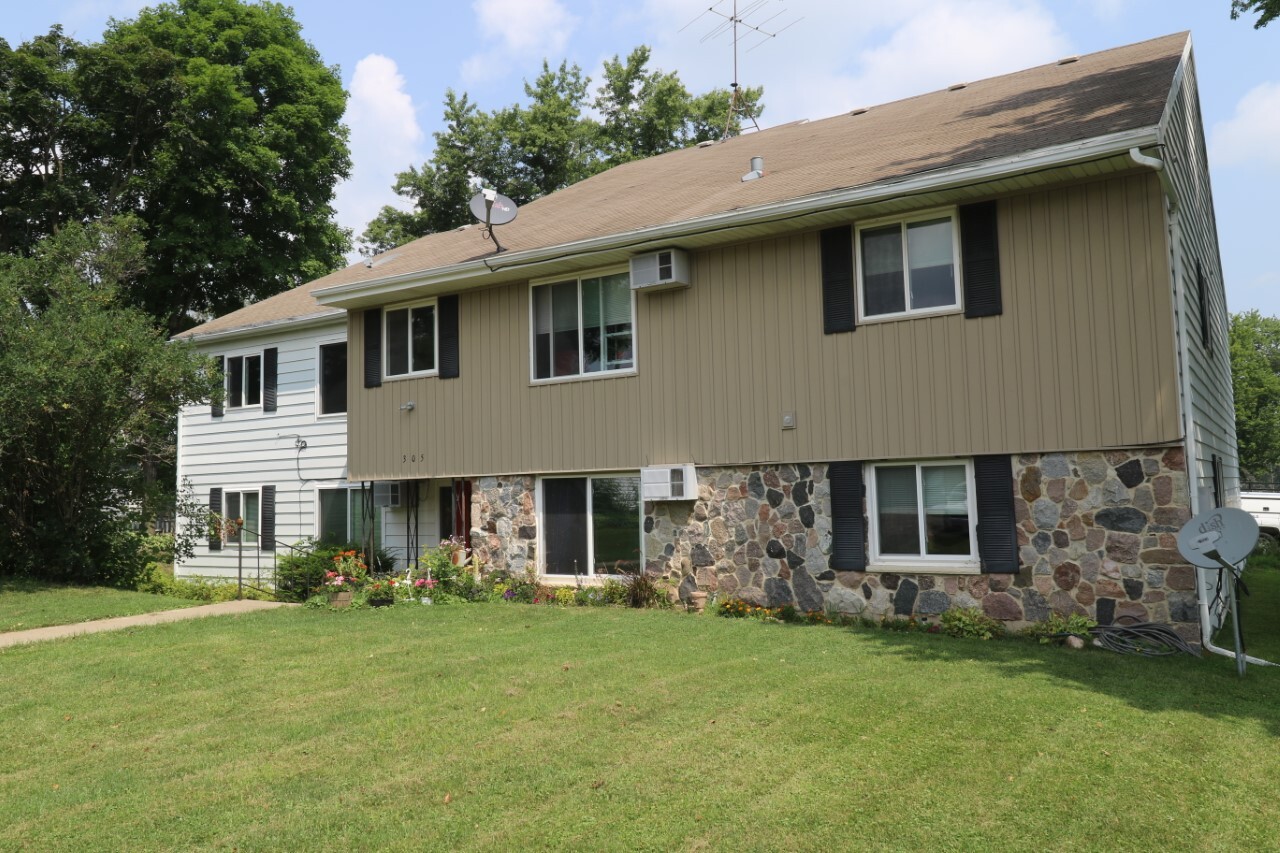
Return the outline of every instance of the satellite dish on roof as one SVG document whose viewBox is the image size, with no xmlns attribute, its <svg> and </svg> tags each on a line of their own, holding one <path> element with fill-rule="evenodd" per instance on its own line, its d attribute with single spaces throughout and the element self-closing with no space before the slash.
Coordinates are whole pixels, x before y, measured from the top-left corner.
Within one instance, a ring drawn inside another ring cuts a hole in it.
<svg viewBox="0 0 1280 853">
<path fill-rule="evenodd" d="M 470 199 L 469 207 L 473 216 L 487 227 L 508 224 L 517 217 L 517 205 L 509 198 L 492 190 L 485 189 L 477 193 Z"/>
<path fill-rule="evenodd" d="M 499 253 L 504 250 L 493 231 L 495 226 L 507 224 L 514 220 L 517 214 L 517 206 L 514 201 L 492 189 L 485 188 L 476 193 L 469 201 L 469 207 L 472 214 L 482 224 L 487 235 L 495 244 Z"/>
</svg>

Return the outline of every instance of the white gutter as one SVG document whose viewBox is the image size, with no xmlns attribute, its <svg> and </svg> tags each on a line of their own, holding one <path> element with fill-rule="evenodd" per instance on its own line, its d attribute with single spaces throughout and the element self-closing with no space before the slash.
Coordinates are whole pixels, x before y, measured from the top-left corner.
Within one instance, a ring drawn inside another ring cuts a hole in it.
<svg viewBox="0 0 1280 853">
<path fill-rule="evenodd" d="M 174 336 L 171 340 L 192 342 L 197 344 L 276 331 L 286 327 L 301 328 L 324 324 L 342 318 L 345 325 L 342 311 L 325 310 L 316 313 L 261 322 L 202 334 Z"/>
<path fill-rule="evenodd" d="M 583 255 L 627 248 L 643 242 L 662 242 L 707 231 L 752 225 L 920 192 L 952 188 L 1048 168 L 1099 159 L 1157 143 L 1157 127 L 1151 126 L 928 173 L 797 198 L 756 207 L 727 211 L 707 216 L 563 244 L 516 252 L 461 263 L 316 290 L 312 296 L 322 305 L 343 307 L 355 300 L 392 294 L 409 286 L 423 287 L 446 283 L 456 286 L 509 267 L 530 265 L 575 255 Z"/>
</svg>

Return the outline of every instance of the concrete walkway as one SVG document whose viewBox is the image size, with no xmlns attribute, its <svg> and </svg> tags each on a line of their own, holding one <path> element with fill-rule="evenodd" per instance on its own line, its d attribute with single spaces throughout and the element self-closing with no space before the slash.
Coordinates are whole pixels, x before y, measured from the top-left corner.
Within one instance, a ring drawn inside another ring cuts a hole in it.
<svg viewBox="0 0 1280 853">
<path fill-rule="evenodd" d="M 221 615 L 232 615 L 287 606 L 299 606 L 284 603 L 252 600 L 238 600 L 206 605 L 71 624 L 0 633 L 0 648 L 41 641 L 122 629 Z"/>
</svg>

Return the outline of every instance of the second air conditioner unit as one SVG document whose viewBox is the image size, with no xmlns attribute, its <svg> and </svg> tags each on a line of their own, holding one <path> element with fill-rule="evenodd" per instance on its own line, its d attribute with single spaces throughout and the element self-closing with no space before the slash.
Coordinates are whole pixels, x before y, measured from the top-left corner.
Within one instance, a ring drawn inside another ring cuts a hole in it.
<svg viewBox="0 0 1280 853">
<path fill-rule="evenodd" d="M 373 502 L 375 507 L 397 508 L 402 505 L 402 485 L 400 481 L 374 481 L 373 486 Z"/>
<path fill-rule="evenodd" d="M 696 500 L 698 496 L 698 486 L 695 466 L 691 464 L 671 465 L 641 468 L 642 499 L 649 501 L 667 501 Z"/>
</svg>

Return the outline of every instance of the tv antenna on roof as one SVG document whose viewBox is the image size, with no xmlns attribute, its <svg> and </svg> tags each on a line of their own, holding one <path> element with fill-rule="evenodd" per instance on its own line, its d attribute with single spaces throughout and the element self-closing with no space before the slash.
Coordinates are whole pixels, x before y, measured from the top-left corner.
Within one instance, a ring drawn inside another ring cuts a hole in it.
<svg viewBox="0 0 1280 853">
<path fill-rule="evenodd" d="M 752 0 L 740 11 L 737 0 L 731 0 L 732 8 L 729 14 L 718 9 L 726 0 L 719 0 L 680 29 L 685 30 L 709 13 L 721 19 L 699 42 L 706 43 L 727 32 L 731 33 L 731 42 L 733 53 L 733 81 L 731 85 L 730 102 L 725 125 L 724 138 L 728 138 L 733 127 L 735 116 L 744 117 L 758 131 L 760 127 L 741 95 L 738 76 L 738 50 L 740 40 L 759 35 L 759 40 L 744 52 L 750 52 L 801 21 L 803 16 L 785 23 L 779 20 L 789 11 L 786 7 L 755 22 L 748 20 L 749 16 L 762 16 L 770 13 L 771 0 Z M 740 35 L 739 27 L 746 31 Z M 778 22 L 769 27 L 774 20 Z"/>
<path fill-rule="evenodd" d="M 485 188 L 477 177 L 471 176 L 470 184 L 479 191 L 469 200 L 470 213 L 482 224 L 485 235 L 494 242 L 498 253 L 504 250 L 497 238 L 494 230 L 495 226 L 508 224 L 516 218 L 518 210 L 514 201 L 490 188 Z"/>
</svg>

